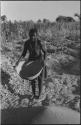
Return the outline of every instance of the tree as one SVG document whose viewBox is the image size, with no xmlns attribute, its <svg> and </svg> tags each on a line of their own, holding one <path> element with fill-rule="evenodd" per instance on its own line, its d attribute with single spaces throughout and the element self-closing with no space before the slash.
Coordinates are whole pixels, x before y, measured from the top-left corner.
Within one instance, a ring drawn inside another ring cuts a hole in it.
<svg viewBox="0 0 81 125">
<path fill-rule="evenodd" d="M 81 19 L 81 14 L 76 13 L 73 15 L 79 18 L 80 21 Z"/>
<path fill-rule="evenodd" d="M 38 23 L 41 23 L 42 21 L 40 19 L 36 22 Z"/>
<path fill-rule="evenodd" d="M 58 16 L 56 19 L 56 22 L 75 22 L 75 20 L 71 17 L 62 16 Z"/>
<path fill-rule="evenodd" d="M 48 23 L 51 22 L 47 19 L 43 19 L 43 23 Z"/>
<path fill-rule="evenodd" d="M 8 19 L 7 18 L 6 15 L 2 15 L 4 16 L 1 16 L 1 21 L 4 22 Z"/>
</svg>

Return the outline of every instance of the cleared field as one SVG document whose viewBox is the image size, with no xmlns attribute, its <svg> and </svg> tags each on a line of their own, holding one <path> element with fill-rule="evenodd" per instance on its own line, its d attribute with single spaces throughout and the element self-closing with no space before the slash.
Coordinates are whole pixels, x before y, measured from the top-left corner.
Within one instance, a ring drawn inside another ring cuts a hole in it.
<svg viewBox="0 0 81 125">
<path fill-rule="evenodd" d="M 36 26 L 39 32 L 39 37 L 42 41 L 42 45 L 46 43 L 47 53 L 47 66 L 48 76 L 46 80 L 44 83 L 42 93 L 40 100 L 43 98 L 43 100 L 34 104 L 32 104 L 32 108 L 34 106 L 40 106 L 59 105 L 64 106 L 80 112 L 80 22 L 78 21 L 79 22 L 59 23 L 54 22 L 52 23 L 42 23 L 36 23 Z M 12 107 L 16 108 L 19 107 L 28 107 L 30 102 L 30 98 L 32 94 L 31 87 L 28 81 L 23 81 L 16 73 L 13 68 L 14 63 L 16 62 L 22 51 L 24 43 L 28 38 L 28 33 L 30 28 L 34 26 L 34 21 L 33 24 L 28 25 L 29 23 L 28 22 L 24 22 L 20 23 L 20 22 L 13 23 L 7 22 L 6 27 L 5 26 L 3 22 L 2 25 L 2 34 L 1 51 L 1 60 L 2 58 L 1 65 L 1 101 L 2 107 L 1 105 L 2 110 Z M 20 24 L 22 28 L 22 32 L 19 31 L 21 31 Z"/>
</svg>

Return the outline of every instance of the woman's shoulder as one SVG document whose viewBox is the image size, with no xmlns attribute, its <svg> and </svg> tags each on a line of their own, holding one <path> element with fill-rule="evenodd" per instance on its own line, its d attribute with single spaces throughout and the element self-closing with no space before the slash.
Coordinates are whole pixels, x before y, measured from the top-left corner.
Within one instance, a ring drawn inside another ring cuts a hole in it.
<svg viewBox="0 0 81 125">
<path fill-rule="evenodd" d="M 24 44 L 28 46 L 30 42 L 29 38 L 28 40 L 27 40 L 23 43 L 26 43 Z"/>
<path fill-rule="evenodd" d="M 41 40 L 39 39 L 37 39 L 38 44 L 41 45 L 42 45 L 41 42 Z"/>
</svg>

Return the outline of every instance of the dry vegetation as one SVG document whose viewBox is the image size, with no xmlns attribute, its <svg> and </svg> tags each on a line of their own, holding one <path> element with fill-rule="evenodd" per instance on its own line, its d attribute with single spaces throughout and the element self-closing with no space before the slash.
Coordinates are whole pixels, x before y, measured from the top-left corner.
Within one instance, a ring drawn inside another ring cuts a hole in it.
<svg viewBox="0 0 81 125">
<path fill-rule="evenodd" d="M 32 22 L 34 21 L 24 22 L 19 22 L 15 21 L 13 24 L 11 21 L 3 21 L 2 24 L 2 32 L 1 53 L 1 82 L 0 86 L 1 92 L 0 90 L 1 98 L 1 108 L 3 109 L 12 107 L 16 108 L 21 106 L 24 107 L 28 107 L 30 103 L 30 98 L 32 94 L 31 87 L 29 83 L 29 81 L 22 80 L 17 74 L 14 70 L 13 67 L 14 64 L 21 53 L 25 39 L 28 39 L 28 33 L 29 29 L 35 25 L 37 28 L 39 32 L 39 36 L 43 43 L 46 41 L 47 53 L 47 62 L 48 76 L 46 80 L 45 82 L 44 80 L 42 94 L 40 98 L 44 98 L 42 100 L 32 104 L 32 106 L 41 105 L 60 105 L 68 107 L 80 112 L 80 22 L 65 22 L 67 23 L 61 22 L 61 23 L 45 21 L 45 19 L 43 22 L 39 21 L 36 23 Z"/>
</svg>

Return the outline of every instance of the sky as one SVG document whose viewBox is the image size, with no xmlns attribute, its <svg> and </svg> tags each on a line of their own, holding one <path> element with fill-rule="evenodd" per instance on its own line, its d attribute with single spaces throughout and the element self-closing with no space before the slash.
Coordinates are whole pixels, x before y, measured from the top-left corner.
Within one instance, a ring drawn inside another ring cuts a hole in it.
<svg viewBox="0 0 81 125">
<path fill-rule="evenodd" d="M 12 21 L 16 20 L 18 21 L 20 20 L 25 21 L 30 20 L 37 21 L 39 19 L 43 20 L 45 17 L 45 19 L 49 19 L 51 21 L 55 21 L 56 18 L 60 15 L 66 16 L 70 16 L 74 18 L 75 18 L 74 15 L 76 13 L 80 14 L 80 1 L 1 1 L 1 15 L 6 15 L 8 20 L 12 20 Z"/>
</svg>

